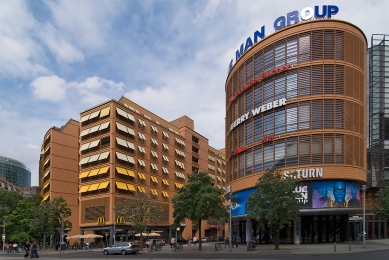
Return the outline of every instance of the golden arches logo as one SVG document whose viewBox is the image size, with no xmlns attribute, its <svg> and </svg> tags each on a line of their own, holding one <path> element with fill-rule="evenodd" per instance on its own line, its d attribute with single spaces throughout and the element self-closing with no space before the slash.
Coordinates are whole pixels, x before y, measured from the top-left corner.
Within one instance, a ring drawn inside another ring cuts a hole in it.
<svg viewBox="0 0 389 260">
<path fill-rule="evenodd" d="M 100 216 L 99 218 L 98 216 L 98 223 L 96 224 L 101 225 L 105 224 L 105 217 L 104 216 Z"/>
<path fill-rule="evenodd" d="M 118 216 L 116 219 L 116 223 L 123 224 L 125 223 L 124 216 Z"/>
</svg>

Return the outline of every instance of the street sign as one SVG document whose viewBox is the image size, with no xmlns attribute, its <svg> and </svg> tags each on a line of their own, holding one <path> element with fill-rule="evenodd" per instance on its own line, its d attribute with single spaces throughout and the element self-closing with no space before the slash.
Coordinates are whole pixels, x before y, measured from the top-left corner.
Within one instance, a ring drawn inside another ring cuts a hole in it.
<svg viewBox="0 0 389 260">
<path fill-rule="evenodd" d="M 113 234 L 113 238 L 115 238 L 116 234 Z"/>
<path fill-rule="evenodd" d="M 114 230 L 113 233 L 116 234 L 117 230 Z"/>
<path fill-rule="evenodd" d="M 2 234 L 2 239 L 4 242 L 5 238 L 5 234 Z"/>
</svg>

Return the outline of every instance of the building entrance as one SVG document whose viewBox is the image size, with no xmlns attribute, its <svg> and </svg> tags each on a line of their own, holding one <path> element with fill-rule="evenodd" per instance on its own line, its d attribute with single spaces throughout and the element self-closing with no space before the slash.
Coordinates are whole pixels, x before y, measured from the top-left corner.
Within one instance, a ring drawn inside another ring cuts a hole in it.
<svg viewBox="0 0 389 260">
<path fill-rule="evenodd" d="M 309 216 L 301 216 L 301 242 L 306 244 L 309 243 L 321 243 L 340 242 L 349 241 L 347 236 L 348 232 L 348 213 L 343 215 L 331 215 Z"/>
</svg>

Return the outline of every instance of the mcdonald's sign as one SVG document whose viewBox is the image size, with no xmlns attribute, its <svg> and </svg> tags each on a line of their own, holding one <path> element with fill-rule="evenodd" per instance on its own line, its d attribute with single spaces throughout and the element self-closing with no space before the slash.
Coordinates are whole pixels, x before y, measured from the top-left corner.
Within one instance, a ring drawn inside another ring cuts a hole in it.
<svg viewBox="0 0 389 260">
<path fill-rule="evenodd" d="M 104 225 L 105 223 L 105 217 L 103 216 L 99 216 L 98 219 L 98 223 L 96 224 L 100 225 Z"/>
<path fill-rule="evenodd" d="M 116 223 L 120 224 L 124 224 L 125 223 L 124 216 L 118 216 L 116 219 Z"/>
</svg>

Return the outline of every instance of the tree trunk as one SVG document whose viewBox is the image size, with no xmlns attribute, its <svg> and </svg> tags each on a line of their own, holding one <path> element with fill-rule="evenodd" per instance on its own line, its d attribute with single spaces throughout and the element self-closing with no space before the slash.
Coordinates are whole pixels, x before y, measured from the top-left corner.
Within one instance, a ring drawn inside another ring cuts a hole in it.
<svg viewBox="0 0 389 260">
<path fill-rule="evenodd" d="M 279 235 L 280 231 L 278 229 L 275 233 L 275 250 L 279 250 Z"/>
<path fill-rule="evenodd" d="M 202 220 L 200 218 L 199 220 L 199 250 L 202 250 L 202 243 L 201 228 L 201 224 Z"/>
<path fill-rule="evenodd" d="M 142 234 L 143 230 L 140 234 L 140 251 L 143 251 L 143 238 Z"/>
</svg>

